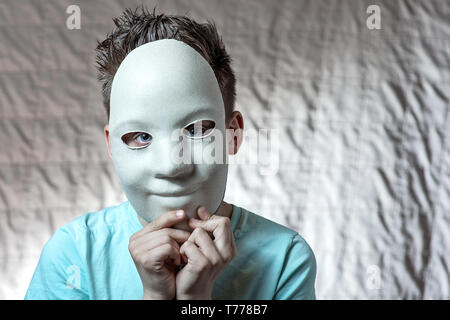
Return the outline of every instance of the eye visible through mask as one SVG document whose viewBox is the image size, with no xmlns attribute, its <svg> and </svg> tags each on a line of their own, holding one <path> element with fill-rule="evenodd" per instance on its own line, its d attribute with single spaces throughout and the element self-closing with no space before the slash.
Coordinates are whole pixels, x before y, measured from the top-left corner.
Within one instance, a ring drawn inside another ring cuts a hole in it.
<svg viewBox="0 0 450 320">
<path fill-rule="evenodd" d="M 196 139 L 204 138 L 210 135 L 215 127 L 215 122 L 211 120 L 199 120 L 189 125 L 183 129 L 183 133 L 190 138 L 195 139 Z"/>
<path fill-rule="evenodd" d="M 133 149 L 140 149 L 146 147 L 150 144 L 152 140 L 152 136 L 150 134 L 143 132 L 131 132 L 123 135 L 121 139 L 127 146 Z"/>
<path fill-rule="evenodd" d="M 187 126 L 183 130 L 183 134 L 192 139 L 201 139 L 205 138 L 210 135 L 215 127 L 215 122 L 211 120 L 199 120 Z M 149 133 L 143 132 L 130 132 L 125 134 L 121 137 L 122 141 L 131 149 L 141 149 L 146 147 L 151 144 L 153 138 Z"/>
</svg>

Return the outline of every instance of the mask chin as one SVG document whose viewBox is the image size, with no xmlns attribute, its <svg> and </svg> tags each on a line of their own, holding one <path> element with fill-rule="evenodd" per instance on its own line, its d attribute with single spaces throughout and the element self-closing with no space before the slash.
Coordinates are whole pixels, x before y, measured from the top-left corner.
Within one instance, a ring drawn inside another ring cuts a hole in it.
<svg viewBox="0 0 450 320">
<path fill-rule="evenodd" d="M 173 228 L 190 232 L 194 231 L 193 230 L 188 224 L 189 218 L 193 218 L 201 220 L 197 213 L 197 209 L 201 206 L 199 205 L 191 203 L 190 203 L 182 208 L 184 211 L 185 209 L 186 217 L 184 220 L 177 224 L 173 225 Z M 217 208 L 207 208 L 209 212 L 213 213 L 211 214 L 216 214 L 219 210 L 220 207 L 223 202 L 223 196 L 222 199 L 219 203 Z"/>
</svg>

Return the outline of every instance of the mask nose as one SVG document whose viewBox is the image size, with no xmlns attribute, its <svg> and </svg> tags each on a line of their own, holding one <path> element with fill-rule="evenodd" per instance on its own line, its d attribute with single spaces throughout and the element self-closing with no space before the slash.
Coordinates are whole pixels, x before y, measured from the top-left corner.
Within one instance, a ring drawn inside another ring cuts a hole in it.
<svg viewBox="0 0 450 320">
<path fill-rule="evenodd" d="M 188 176 L 192 173 L 194 168 L 192 163 L 184 163 L 187 161 L 182 161 L 177 155 L 178 148 L 177 147 L 177 142 L 172 141 L 169 139 L 165 139 L 157 142 L 158 146 L 155 151 L 157 156 L 155 160 L 154 167 L 154 174 L 155 178 L 176 179 L 180 179 L 184 177 Z"/>
</svg>

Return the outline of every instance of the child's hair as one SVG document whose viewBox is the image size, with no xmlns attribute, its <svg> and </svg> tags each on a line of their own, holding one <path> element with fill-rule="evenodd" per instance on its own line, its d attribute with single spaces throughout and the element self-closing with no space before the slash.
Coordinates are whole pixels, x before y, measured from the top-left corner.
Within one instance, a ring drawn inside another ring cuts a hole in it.
<svg viewBox="0 0 450 320">
<path fill-rule="evenodd" d="M 201 54 L 210 65 L 217 79 L 221 92 L 225 108 L 226 124 L 230 119 L 234 107 L 236 95 L 236 81 L 234 73 L 231 67 L 231 58 L 227 53 L 225 47 L 213 21 L 207 20 L 207 23 L 199 23 L 185 16 L 175 15 L 155 14 L 155 8 L 150 12 L 142 5 L 139 12 L 139 7 L 133 11 L 127 8 L 120 17 L 112 19 L 116 26 L 103 42 L 97 41 L 96 54 L 96 67 L 98 71 L 98 79 L 102 84 L 102 91 L 104 106 L 109 120 L 111 86 L 115 74 L 121 63 L 129 52 L 143 44 L 162 39 L 175 39 L 184 42 Z"/>
</svg>

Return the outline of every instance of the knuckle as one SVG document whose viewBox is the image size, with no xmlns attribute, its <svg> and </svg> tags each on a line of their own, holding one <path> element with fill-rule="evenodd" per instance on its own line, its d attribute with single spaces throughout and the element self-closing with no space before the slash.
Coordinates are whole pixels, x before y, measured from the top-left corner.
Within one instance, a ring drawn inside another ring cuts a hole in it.
<svg viewBox="0 0 450 320">
<path fill-rule="evenodd" d="M 161 215 L 163 216 L 160 216 L 154 220 L 149 224 L 151 229 L 154 231 L 160 230 L 164 228 L 164 226 L 167 222 L 168 219 L 166 215 Z"/>
<path fill-rule="evenodd" d="M 202 259 L 199 263 L 199 265 L 198 266 L 200 271 L 207 271 L 211 266 L 211 265 L 209 261 L 205 259 Z"/>
<path fill-rule="evenodd" d="M 180 251 L 186 252 L 185 251 L 190 249 L 194 244 L 191 240 L 186 240 L 188 241 L 184 242 L 180 248 Z"/>
<path fill-rule="evenodd" d="M 226 217 L 222 217 L 221 222 L 224 226 L 228 228 L 231 227 L 231 222 L 230 218 Z"/>
<path fill-rule="evenodd" d="M 223 258 L 224 263 L 228 263 L 230 261 L 230 257 L 229 254 L 223 254 L 222 258 Z"/>
<path fill-rule="evenodd" d="M 202 232 L 203 228 L 202 227 L 198 227 L 194 229 L 194 232 L 197 233 L 197 234 Z"/>
<path fill-rule="evenodd" d="M 136 262 L 141 265 L 144 266 L 145 266 L 145 265 L 147 261 L 147 257 L 144 255 L 137 255 L 135 258 Z"/>
<path fill-rule="evenodd" d="M 172 253 L 177 253 L 178 251 L 178 247 L 172 243 L 170 243 L 170 248 L 171 246 L 170 251 Z"/>
<path fill-rule="evenodd" d="M 187 238 L 190 236 L 191 232 L 189 232 L 185 230 L 176 230 L 181 233 L 180 234 L 180 235 Z"/>
<path fill-rule="evenodd" d="M 150 270 L 157 272 L 161 270 L 164 266 L 164 262 L 158 261 L 154 261 L 148 260 L 144 266 L 145 269 Z"/>
<path fill-rule="evenodd" d="M 179 250 L 180 246 L 179 245 L 174 239 L 170 239 L 170 242 L 172 246 L 173 247 L 178 250 Z"/>
<path fill-rule="evenodd" d="M 128 247 L 129 252 L 132 254 L 134 253 L 135 247 L 134 243 L 133 242 L 129 242 Z"/>
<path fill-rule="evenodd" d="M 172 250 L 172 245 L 170 243 L 166 243 L 161 246 L 164 251 L 169 252 Z"/>
<path fill-rule="evenodd" d="M 188 241 L 184 242 L 183 246 L 185 247 L 189 247 L 193 245 L 193 242 L 190 240 L 186 240 Z"/>
<path fill-rule="evenodd" d="M 203 228 L 199 227 L 197 228 L 193 231 L 195 234 L 196 235 L 201 235 L 205 233 L 203 232 L 205 232 Z"/>
<path fill-rule="evenodd" d="M 172 235 L 174 231 L 176 231 L 175 229 L 165 228 L 161 229 L 160 231 L 162 235 L 166 235 L 168 236 Z"/>
<path fill-rule="evenodd" d="M 172 239 L 169 235 L 162 235 L 160 238 L 163 243 L 170 243 Z"/>
<path fill-rule="evenodd" d="M 161 226 L 159 222 L 155 220 L 154 222 L 153 220 L 153 222 L 149 224 L 149 229 L 153 232 L 161 229 Z"/>
<path fill-rule="evenodd" d="M 231 251 L 227 252 L 227 254 L 225 254 L 224 259 L 226 263 L 228 263 L 232 261 L 234 259 L 235 255 L 234 251 L 233 250 L 229 250 Z"/>
<path fill-rule="evenodd" d="M 183 234 L 180 238 L 181 242 L 183 243 L 187 241 L 189 239 L 190 239 L 191 234 L 189 233 L 185 233 L 187 234 Z"/>
<path fill-rule="evenodd" d="M 185 243 L 189 241 L 190 242 L 194 242 L 194 240 L 196 237 L 196 233 L 194 233 L 195 229 L 189 236 L 187 240 L 186 239 Z"/>
<path fill-rule="evenodd" d="M 129 243 L 133 243 L 137 241 L 140 235 L 140 233 L 134 233 L 129 239 Z"/>
<path fill-rule="evenodd" d="M 220 258 L 215 259 L 212 261 L 211 262 L 211 266 L 212 268 L 216 268 L 223 264 L 224 262 L 222 257 L 218 257 Z"/>
<path fill-rule="evenodd" d="M 196 228 L 191 234 L 189 238 L 189 241 L 194 241 L 194 239 L 198 239 L 199 236 L 201 231 L 199 229 L 201 228 Z"/>
</svg>

